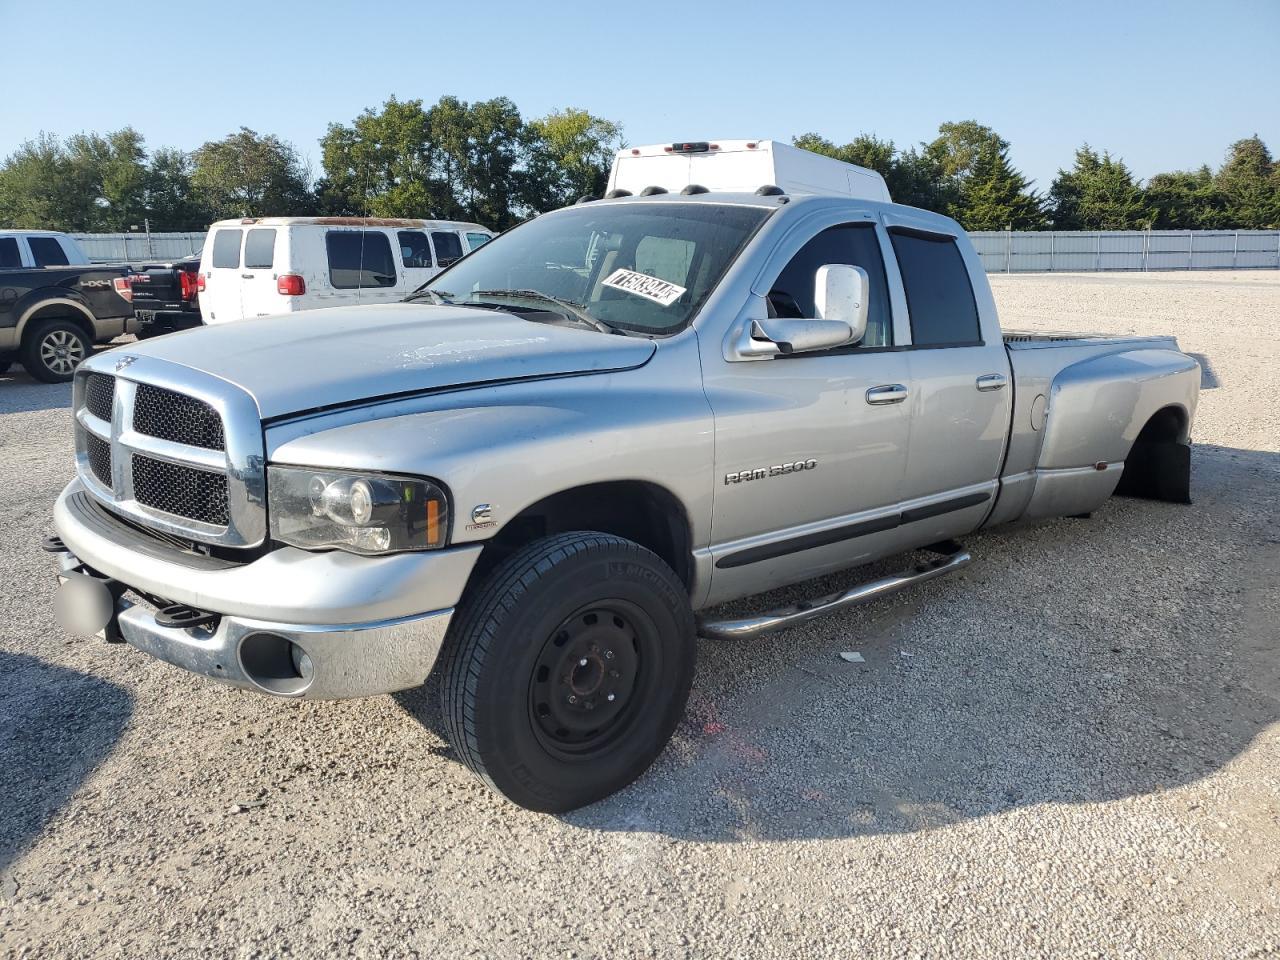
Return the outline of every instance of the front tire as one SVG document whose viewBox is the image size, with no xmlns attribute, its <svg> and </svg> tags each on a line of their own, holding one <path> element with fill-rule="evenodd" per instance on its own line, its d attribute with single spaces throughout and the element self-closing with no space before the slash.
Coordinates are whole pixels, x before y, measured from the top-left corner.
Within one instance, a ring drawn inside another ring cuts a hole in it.
<svg viewBox="0 0 1280 960">
<path fill-rule="evenodd" d="M 684 712 L 695 666 L 694 622 L 686 590 L 672 570 L 656 555 L 631 541 L 602 533 L 574 532 L 541 539 L 522 548 L 491 573 L 463 606 L 450 632 L 442 686 L 443 713 L 447 734 L 464 763 L 491 787 L 522 807 L 543 812 L 565 812 L 606 797 L 640 777 L 664 748 Z"/>
<path fill-rule="evenodd" d="M 73 322 L 66 320 L 53 319 L 40 322 L 24 339 L 21 354 L 23 365 L 31 376 L 46 383 L 59 383 L 71 381 L 77 365 L 89 356 L 92 350 L 92 344 L 80 327 Z"/>
</svg>

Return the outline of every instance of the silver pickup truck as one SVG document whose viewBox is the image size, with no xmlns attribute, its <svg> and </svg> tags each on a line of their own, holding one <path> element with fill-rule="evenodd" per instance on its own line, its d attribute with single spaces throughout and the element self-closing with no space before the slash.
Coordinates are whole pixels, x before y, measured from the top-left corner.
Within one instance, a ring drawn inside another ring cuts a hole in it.
<svg viewBox="0 0 1280 960">
<path fill-rule="evenodd" d="M 527 808 L 561 812 L 601 798 L 638 777 L 661 751 L 681 718 L 693 675 L 696 636 L 741 641 L 948 573 L 970 561 L 958 538 L 999 524 L 1089 513 L 1115 492 L 1176 502 L 1189 501 L 1189 436 L 1201 374 L 1172 339 L 1002 333 L 981 263 L 961 228 L 948 218 L 879 200 L 785 193 L 771 185 L 753 193 L 655 189 L 583 203 L 534 218 L 470 254 L 405 303 L 333 309 L 185 332 L 92 357 L 74 378 L 76 476 L 55 503 L 60 616 L 77 631 L 101 633 L 200 675 L 280 697 L 346 698 L 411 689 L 437 670 L 447 730 L 462 761 L 492 787 Z M 724 602 L 917 549 L 903 573 L 754 617 L 723 618 L 710 611 Z"/>
</svg>

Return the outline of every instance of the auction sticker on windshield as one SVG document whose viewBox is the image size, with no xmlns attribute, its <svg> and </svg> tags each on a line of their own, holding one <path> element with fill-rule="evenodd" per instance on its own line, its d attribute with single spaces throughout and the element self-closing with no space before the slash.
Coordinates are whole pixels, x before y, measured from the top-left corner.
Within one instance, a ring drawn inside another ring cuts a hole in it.
<svg viewBox="0 0 1280 960">
<path fill-rule="evenodd" d="M 603 281 L 603 285 L 622 290 L 658 303 L 663 306 L 669 306 L 686 292 L 685 288 L 656 277 L 619 267 Z"/>
</svg>

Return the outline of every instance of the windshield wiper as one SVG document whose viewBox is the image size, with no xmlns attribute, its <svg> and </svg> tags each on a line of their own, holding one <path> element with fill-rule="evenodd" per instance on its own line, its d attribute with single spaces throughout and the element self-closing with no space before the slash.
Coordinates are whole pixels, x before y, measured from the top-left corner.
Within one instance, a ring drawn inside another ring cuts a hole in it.
<svg viewBox="0 0 1280 960">
<path fill-rule="evenodd" d="M 475 291 L 470 295 L 475 297 L 500 296 L 528 299 L 550 303 L 558 307 L 569 317 L 602 333 L 621 334 L 620 330 L 586 312 L 585 306 L 532 289 L 496 289 Z"/>
<path fill-rule="evenodd" d="M 452 294 L 448 292 L 435 289 L 428 288 L 424 285 L 416 289 L 403 298 L 402 302 L 411 302 L 420 299 L 430 299 L 433 303 L 440 304 L 447 304 L 452 303 Z"/>
</svg>

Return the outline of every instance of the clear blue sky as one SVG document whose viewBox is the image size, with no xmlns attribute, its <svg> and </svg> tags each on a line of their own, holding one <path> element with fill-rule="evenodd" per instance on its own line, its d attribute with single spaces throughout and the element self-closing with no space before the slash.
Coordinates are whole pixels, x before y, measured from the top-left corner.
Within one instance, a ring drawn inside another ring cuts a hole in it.
<svg viewBox="0 0 1280 960">
<path fill-rule="evenodd" d="M 571 104 L 622 123 L 630 143 L 728 137 L 784 138 L 814 130 L 840 142 L 866 131 L 905 145 L 932 137 L 941 121 L 975 118 L 1011 140 L 1013 161 L 1043 189 L 1082 141 L 1122 156 L 1139 175 L 1220 162 L 1229 142 L 1256 132 L 1280 155 L 1280 0 L 1065 0 L 1059 3 L 964 0 L 709 2 L 511 2 L 500 0 L 457 2 L 286 0 L 149 3 L 0 0 L 0 25 L 7 82 L 0 110 L 0 156 L 43 130 L 62 135 L 134 125 L 150 146 L 192 148 L 244 125 L 291 140 L 320 174 L 318 140 L 330 121 L 345 122 L 391 95 L 430 102 L 447 93 L 471 100 L 508 95 L 528 118 Z"/>
</svg>

